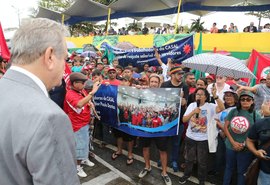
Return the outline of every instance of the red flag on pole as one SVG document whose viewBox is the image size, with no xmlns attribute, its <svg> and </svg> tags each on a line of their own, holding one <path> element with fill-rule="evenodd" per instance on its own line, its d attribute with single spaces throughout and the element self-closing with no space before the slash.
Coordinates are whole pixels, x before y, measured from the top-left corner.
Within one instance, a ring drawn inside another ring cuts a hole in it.
<svg viewBox="0 0 270 185">
<path fill-rule="evenodd" d="M 256 84 L 258 84 L 261 77 L 264 77 L 265 79 L 266 75 L 270 72 L 270 58 L 260 53 L 253 49 L 250 57 L 249 60 L 247 67 L 252 71 L 253 71 L 255 76 L 257 77 Z M 257 66 L 256 64 L 257 62 Z"/>
<path fill-rule="evenodd" d="M 0 24 L 0 56 L 5 59 L 8 60 L 10 59 L 10 52 L 7 46 L 5 38 L 3 32 L 1 24 L 1 21 Z"/>
</svg>

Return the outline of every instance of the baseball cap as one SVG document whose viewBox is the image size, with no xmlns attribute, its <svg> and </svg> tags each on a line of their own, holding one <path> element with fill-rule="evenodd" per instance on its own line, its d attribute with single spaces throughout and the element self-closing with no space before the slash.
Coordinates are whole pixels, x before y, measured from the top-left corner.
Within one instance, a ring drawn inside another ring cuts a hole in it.
<svg viewBox="0 0 270 185">
<path fill-rule="evenodd" d="M 225 91 L 224 92 L 224 93 L 228 93 L 228 92 L 236 94 L 236 92 L 232 89 L 231 88 Z"/>
<path fill-rule="evenodd" d="M 265 76 L 261 76 L 260 80 L 258 81 L 265 80 L 266 80 L 266 77 Z"/>
<path fill-rule="evenodd" d="M 206 79 L 212 79 L 210 80 L 214 81 L 214 79 L 212 75 L 208 75 L 207 77 L 206 75 Z"/>
<path fill-rule="evenodd" d="M 181 73 L 179 74 L 184 74 L 185 73 L 181 67 L 177 66 L 176 67 L 172 67 L 170 70 L 170 74 Z"/>
<path fill-rule="evenodd" d="M 254 94 L 252 92 L 248 91 L 243 91 L 241 92 L 239 97 L 246 95 L 247 96 L 251 96 L 249 97 L 254 98 Z"/>
<path fill-rule="evenodd" d="M 87 77 L 83 74 L 78 72 L 74 72 L 70 74 L 70 79 L 71 83 L 72 83 L 76 81 L 80 81 L 84 82 L 87 81 Z"/>
<path fill-rule="evenodd" d="M 116 71 L 117 70 L 113 67 L 109 67 L 108 72 L 112 70 Z"/>
<path fill-rule="evenodd" d="M 90 58 L 89 57 L 85 57 L 84 60 L 85 61 L 90 61 Z"/>
</svg>

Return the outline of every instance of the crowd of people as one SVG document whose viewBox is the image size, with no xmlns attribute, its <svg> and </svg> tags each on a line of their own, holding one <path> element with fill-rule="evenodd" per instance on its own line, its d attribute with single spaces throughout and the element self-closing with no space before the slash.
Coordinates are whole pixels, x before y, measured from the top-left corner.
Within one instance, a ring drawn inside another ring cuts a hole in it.
<svg viewBox="0 0 270 185">
<path fill-rule="evenodd" d="M 150 26 L 150 27 L 145 24 L 144 24 L 142 28 L 136 27 L 127 28 L 123 27 L 117 30 L 115 30 L 112 26 L 108 31 L 104 30 L 100 30 L 94 31 L 89 33 L 89 35 L 82 34 L 77 34 L 74 36 L 93 36 L 114 35 L 138 35 L 159 34 L 175 34 L 175 26 L 167 24 L 161 27 Z M 258 27 L 254 26 L 254 22 L 251 22 L 250 25 L 246 26 L 243 30 L 239 30 L 237 26 L 234 23 L 230 23 L 230 25 L 222 25 L 222 27 L 217 26 L 217 23 L 213 23 L 212 27 L 208 29 L 204 29 L 203 32 L 206 33 L 229 33 L 248 32 L 252 33 L 261 32 L 270 32 L 270 23 L 266 23 L 264 26 L 260 26 Z M 185 29 L 183 26 L 179 26 L 176 31 L 180 34 L 181 33 L 189 33 L 189 30 Z"/>
<path fill-rule="evenodd" d="M 208 174 L 224 172 L 223 185 L 230 185 L 235 167 L 237 172 L 237 185 L 245 185 L 245 179 L 244 174 L 255 157 L 260 159 L 260 171 L 258 179 L 258 185 L 267 185 L 270 181 L 270 148 L 268 144 L 270 139 L 270 107 L 265 101 L 270 95 L 270 73 L 260 83 L 253 87 L 249 87 L 239 79 L 210 74 L 205 78 L 196 79 L 190 69 L 185 68 L 173 60 L 169 59 L 165 62 L 161 60 L 159 53 L 155 50 L 155 58 L 160 66 L 150 66 L 146 62 L 140 70 L 135 66 L 121 66 L 117 60 L 110 61 L 105 57 L 93 58 L 83 57 L 75 53 L 68 59 L 64 36 L 66 29 L 61 25 L 47 19 L 38 18 L 30 21 L 21 26 L 13 37 L 12 55 L 9 63 L 11 67 L 7 69 L 5 60 L 0 59 L 0 69 L 3 75 L 0 81 L 0 92 L 2 99 L 0 106 L 1 125 L 0 134 L 1 161 L 0 165 L 1 183 L 8 185 L 22 184 L 79 184 L 79 177 L 87 177 L 82 165 L 92 166 L 96 165 L 89 159 L 89 130 L 92 122 L 98 128 L 100 117 L 96 114 L 93 96 L 98 90 L 101 84 L 131 86 L 139 88 L 181 88 L 181 111 L 179 117 L 179 134 L 171 137 L 139 138 L 139 142 L 143 148 L 143 155 L 145 162 L 145 167 L 137 174 L 141 179 L 151 172 L 150 157 L 150 145 L 153 140 L 159 151 L 160 163 L 162 170 L 161 175 L 166 185 L 171 185 L 172 182 L 167 172 L 168 160 L 174 171 L 179 171 L 182 166 L 185 175 L 179 178 L 179 184 L 185 184 L 191 175 L 195 163 L 197 163 L 199 184 L 204 185 Z M 138 109 L 126 105 L 119 105 L 120 120 L 143 126 L 154 127 L 162 125 L 162 121 L 177 115 L 174 110 L 166 109 L 158 111 L 151 107 L 145 107 Z M 117 151 L 113 152 L 111 157 L 114 161 L 122 154 L 123 142 L 128 142 L 127 165 L 132 165 L 135 161 L 133 155 L 133 146 L 137 138 L 114 128 L 113 132 L 116 139 Z M 72 72 L 69 77 L 70 83 L 66 84 L 62 77 L 66 62 Z M 179 164 L 180 156 L 185 159 L 184 163 Z M 210 157 L 213 164 L 209 165 L 207 161 Z M 56 88 L 63 83 L 60 89 Z M 167 151 L 170 145 L 171 151 Z M 184 149 L 180 150 L 182 144 Z"/>
</svg>

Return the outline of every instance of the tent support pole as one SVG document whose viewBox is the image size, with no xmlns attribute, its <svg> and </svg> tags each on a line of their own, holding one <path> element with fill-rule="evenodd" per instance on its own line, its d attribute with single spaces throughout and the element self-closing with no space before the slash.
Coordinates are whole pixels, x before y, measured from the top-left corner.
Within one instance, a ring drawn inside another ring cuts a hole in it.
<svg viewBox="0 0 270 185">
<path fill-rule="evenodd" d="M 176 21 L 174 34 L 175 33 L 176 34 L 177 33 L 178 23 L 179 18 L 180 14 L 180 9 L 182 0 L 179 0 L 178 3 L 178 8 Z"/>
</svg>

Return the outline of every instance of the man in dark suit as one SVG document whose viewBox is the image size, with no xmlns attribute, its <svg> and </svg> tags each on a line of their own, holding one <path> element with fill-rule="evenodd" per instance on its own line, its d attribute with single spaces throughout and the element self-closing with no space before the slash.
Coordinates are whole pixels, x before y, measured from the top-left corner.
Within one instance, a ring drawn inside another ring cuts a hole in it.
<svg viewBox="0 0 270 185">
<path fill-rule="evenodd" d="M 250 25 L 244 28 L 243 32 L 257 32 L 257 28 L 258 27 L 254 26 L 254 22 L 251 22 Z"/>
<path fill-rule="evenodd" d="M 60 85 L 64 71 L 67 54 L 67 48 L 64 35 L 68 31 L 62 25 L 48 19 L 40 18 L 28 20 L 18 29 L 13 37 L 12 43 L 13 43 L 11 59 L 12 65 L 0 81 L 0 93 L 1 97 L 0 112 L 1 121 L 0 138 L 0 184 L 11 185 L 30 185 L 34 184 L 67 185 L 78 185 L 80 184 L 76 171 L 75 148 L 75 142 L 70 121 L 67 115 L 49 98 L 48 91 L 54 87 Z"/>
</svg>

